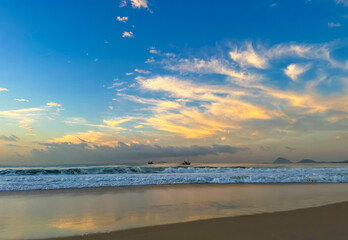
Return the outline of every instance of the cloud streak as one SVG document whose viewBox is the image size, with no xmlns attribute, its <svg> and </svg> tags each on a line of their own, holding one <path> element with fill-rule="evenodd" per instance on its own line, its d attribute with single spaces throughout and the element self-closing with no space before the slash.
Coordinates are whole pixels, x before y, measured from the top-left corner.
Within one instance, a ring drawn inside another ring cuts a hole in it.
<svg viewBox="0 0 348 240">
<path fill-rule="evenodd" d="M 13 100 L 21 102 L 29 102 L 29 100 L 25 99 L 20 99 L 16 98 Z"/>
<path fill-rule="evenodd" d="M 139 124 L 190 139 L 205 139 L 218 136 L 219 141 L 234 140 L 240 141 L 253 139 L 276 138 L 281 134 L 293 135 L 300 134 L 307 119 L 312 119 L 322 123 L 323 129 L 344 129 L 348 116 L 347 95 L 348 79 L 337 77 L 344 86 L 339 94 L 328 96 L 324 93 L 318 91 L 316 87 L 328 83 L 332 77 L 322 72 L 335 68 L 345 71 L 342 60 L 332 59 L 331 52 L 340 47 L 340 40 L 328 43 L 317 44 L 283 43 L 268 47 L 246 43 L 241 46 L 232 47 L 233 58 L 229 59 L 211 57 L 207 59 L 193 58 L 167 58 L 161 51 L 150 47 L 150 53 L 159 55 L 163 58 L 159 63 L 170 73 L 135 78 L 140 91 L 145 97 L 136 96 L 131 94 L 118 94 L 118 100 L 122 99 L 137 102 L 145 105 L 144 111 L 148 111 L 147 115 L 139 120 Z M 276 86 L 269 80 L 273 78 L 267 74 L 277 71 L 285 76 L 280 79 L 283 83 L 287 83 L 290 79 L 293 84 L 285 87 Z M 224 80 L 212 81 L 216 75 L 224 76 Z M 306 125 L 308 132 L 314 131 L 314 126 Z M 295 58 L 299 63 L 293 63 Z M 208 82 L 201 79 L 209 79 Z"/>
<path fill-rule="evenodd" d="M 341 23 L 337 22 L 336 23 L 332 22 L 329 22 L 328 25 L 328 27 L 334 28 L 337 27 L 341 27 Z"/>
<path fill-rule="evenodd" d="M 24 108 L 26 109 L 21 109 L 4 111 L 0 111 L 0 117 L 5 118 L 12 120 L 16 120 L 18 123 L 19 127 L 24 128 L 30 131 L 34 129 L 28 125 L 34 122 L 40 117 L 42 113 L 42 112 L 46 110 L 42 108 Z"/>
<path fill-rule="evenodd" d="M 46 149 L 42 150 L 32 150 L 32 158 L 40 162 L 45 162 L 45 164 L 68 163 L 72 164 L 82 162 L 86 164 L 90 163 L 99 164 L 110 164 L 130 162 L 135 161 L 139 162 L 140 161 L 146 162 L 147 160 L 160 159 L 171 159 L 175 161 L 182 161 L 182 158 L 189 157 L 194 157 L 214 155 L 225 154 L 234 154 L 243 151 L 247 151 L 247 148 L 236 147 L 228 145 L 222 145 L 200 146 L 196 145 L 190 146 L 162 146 L 156 145 L 130 144 L 130 145 L 120 142 L 116 146 L 96 145 L 92 147 L 86 143 L 83 142 L 75 144 L 63 142 L 64 143 L 44 143 L 40 144 Z"/>
<path fill-rule="evenodd" d="M 58 103 L 53 102 L 49 102 L 45 104 L 48 106 L 53 107 L 61 107 L 62 105 Z"/>
<path fill-rule="evenodd" d="M 16 142 L 19 138 L 16 136 L 12 134 L 8 136 L 2 135 L 0 135 L 0 140 L 8 141 L 12 142 Z"/>
</svg>

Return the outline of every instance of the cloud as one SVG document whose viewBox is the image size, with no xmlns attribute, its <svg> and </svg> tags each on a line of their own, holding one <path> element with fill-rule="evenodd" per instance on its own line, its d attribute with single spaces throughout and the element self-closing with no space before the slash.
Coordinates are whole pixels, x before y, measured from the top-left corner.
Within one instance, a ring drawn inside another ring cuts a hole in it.
<svg viewBox="0 0 348 240">
<path fill-rule="evenodd" d="M 119 7 L 122 7 L 120 8 L 127 6 L 127 3 L 130 2 L 133 9 L 134 8 L 140 8 L 138 9 L 143 8 L 148 9 L 148 1 L 146 0 L 121 0 L 120 3 Z"/>
<path fill-rule="evenodd" d="M 133 32 L 129 31 L 130 32 L 125 31 L 122 35 L 123 38 L 133 38 L 134 36 Z"/>
<path fill-rule="evenodd" d="M 82 140 L 78 143 L 63 142 L 57 143 L 42 143 L 41 145 L 47 149 L 41 150 L 32 150 L 32 158 L 39 162 L 44 162 L 47 164 L 54 164 L 58 163 L 62 164 L 67 163 L 101 164 L 114 163 L 122 163 L 136 161 L 145 161 L 153 159 L 159 159 L 174 158 L 178 161 L 182 161 L 182 158 L 189 157 L 195 157 L 224 154 L 234 154 L 243 151 L 247 151 L 247 148 L 236 147 L 228 145 L 221 145 L 201 146 L 197 145 L 189 146 L 165 146 L 141 144 L 135 143 L 127 144 L 120 142 L 112 146 L 104 145 L 90 145 Z"/>
<path fill-rule="evenodd" d="M 8 89 L 6 88 L 0 88 L 0 92 L 3 91 L 8 91 Z"/>
<path fill-rule="evenodd" d="M 53 102 L 49 102 L 45 104 L 48 106 L 53 107 L 60 107 L 61 105 L 61 104 Z"/>
<path fill-rule="evenodd" d="M 294 81 L 297 81 L 299 75 L 300 75 L 307 71 L 310 67 L 310 65 L 309 64 L 305 65 L 297 64 L 289 64 L 286 69 L 283 70 L 286 75 Z"/>
<path fill-rule="evenodd" d="M 253 46 L 249 41 L 245 43 L 241 46 L 233 46 L 234 50 L 229 52 L 230 57 L 235 61 L 242 67 L 254 67 L 260 69 L 265 69 L 269 68 L 272 63 L 280 59 L 292 58 L 296 58 L 329 62 L 333 67 L 340 68 L 346 68 L 345 64 L 343 64 L 336 60 L 333 60 L 330 53 L 334 50 L 341 47 L 339 46 L 345 44 L 338 40 L 327 43 L 321 44 L 313 44 L 285 43 L 277 44 L 271 47 L 267 47 L 259 44 L 255 50 Z"/>
<path fill-rule="evenodd" d="M 303 58 L 307 58 L 311 59 L 316 58 L 320 58 L 324 55 L 322 53 L 326 52 L 327 49 L 324 46 L 320 45 L 298 44 L 299 43 L 285 43 L 281 44 L 278 44 L 270 48 L 265 50 L 264 54 L 270 59 L 277 59 L 281 58 L 297 56 Z"/>
<path fill-rule="evenodd" d="M 255 65 L 259 67 L 248 67 L 240 68 L 233 59 L 225 59 L 223 54 L 202 59 L 198 58 L 174 58 L 168 59 L 161 51 L 151 48 L 162 60 L 157 61 L 168 72 L 158 75 L 137 77 L 138 95 L 118 94 L 118 101 L 129 100 L 145 105 L 140 110 L 144 115 L 140 118 L 133 120 L 136 126 L 140 125 L 146 127 L 146 131 L 153 129 L 157 130 L 164 135 L 199 141 L 199 139 L 207 139 L 211 141 L 224 138 L 228 142 L 241 141 L 251 142 L 263 139 L 276 139 L 282 136 L 295 136 L 308 134 L 317 131 L 330 131 L 329 129 L 344 130 L 348 119 L 348 94 L 348 79 L 344 78 L 343 72 L 338 71 L 327 73 L 333 68 L 340 68 L 345 72 L 344 62 L 333 58 L 331 53 L 345 46 L 342 41 L 337 40 L 332 42 L 319 44 L 285 43 L 277 44 L 269 47 L 258 44 L 256 48 L 251 45 L 246 44 L 234 47 L 236 53 L 241 54 L 242 58 L 235 57 L 243 66 L 254 66 L 258 61 L 249 61 L 248 54 L 254 55 L 256 59 L 263 59 L 264 64 Z M 306 72 L 311 68 L 314 70 L 302 76 L 303 80 L 295 85 L 283 85 L 277 83 L 282 82 L 285 76 L 280 76 L 279 82 L 274 80 L 274 72 L 283 72 L 294 81 L 298 80 L 300 75 Z M 333 80 L 342 85 L 338 93 L 328 96 L 328 93 L 319 91 L 319 87 L 331 84 Z M 315 125 L 308 125 L 309 119 L 317 122 L 323 127 L 318 129 Z M 295 58 L 300 63 L 292 63 Z M 284 62 L 288 68 L 282 69 Z"/>
<path fill-rule="evenodd" d="M 272 148 L 269 146 L 262 146 L 264 145 L 260 146 L 260 150 L 263 151 L 268 151 Z"/>
<path fill-rule="evenodd" d="M 108 89 L 111 89 L 119 87 L 125 84 L 125 82 L 115 82 L 111 85 L 113 86 L 108 87 Z"/>
<path fill-rule="evenodd" d="M 19 127 L 24 128 L 30 131 L 34 129 L 28 125 L 34 122 L 41 116 L 43 111 L 45 111 L 45 109 L 41 108 L 24 108 L 26 109 L 21 109 L 4 111 L 0 111 L 0 117 L 7 118 L 7 119 L 16 120 L 18 123 Z"/>
<path fill-rule="evenodd" d="M 335 0 L 336 4 L 343 4 L 344 6 L 348 6 L 348 0 Z"/>
<path fill-rule="evenodd" d="M 330 22 L 328 23 L 328 27 L 341 27 L 341 23 L 337 22 L 338 23 Z"/>
<path fill-rule="evenodd" d="M 117 21 L 118 21 L 126 23 L 128 21 L 128 17 L 126 16 L 123 17 L 117 16 Z"/>
<path fill-rule="evenodd" d="M 122 97 L 123 99 L 127 99 L 132 101 L 144 104 L 152 105 L 153 106 L 152 110 L 156 112 L 163 112 L 172 109 L 179 109 L 181 108 L 181 104 L 177 102 L 162 100 L 158 99 L 154 99 L 144 98 L 136 96 L 128 95 L 119 93 L 118 96 Z"/>
<path fill-rule="evenodd" d="M 245 49 L 239 49 L 235 48 L 235 49 L 229 52 L 230 57 L 236 62 L 240 64 L 243 67 L 253 67 L 261 69 L 265 69 L 268 67 L 268 63 L 267 59 L 263 56 L 259 54 L 256 53 L 251 43 L 247 43 L 249 44 L 246 44 Z"/>
<path fill-rule="evenodd" d="M 130 0 L 131 4 L 133 8 L 143 8 L 147 9 L 148 7 L 148 5 L 147 0 Z"/>
<path fill-rule="evenodd" d="M 8 136 L 2 135 L 0 135 L 0 140 L 9 141 L 16 142 L 19 138 L 16 136 L 12 134 Z"/>
<path fill-rule="evenodd" d="M 147 63 L 151 63 L 155 62 L 154 58 L 152 57 L 150 58 L 149 58 L 144 62 Z"/>
<path fill-rule="evenodd" d="M 121 8 L 126 6 L 127 4 L 127 0 L 121 0 L 119 6 Z"/>
<path fill-rule="evenodd" d="M 162 51 L 158 50 L 154 47 L 150 47 L 149 50 L 150 53 L 153 54 L 160 54 L 161 52 Z"/>
<path fill-rule="evenodd" d="M 97 124 L 89 123 L 86 119 L 79 117 L 71 117 L 64 121 L 67 125 L 71 126 L 76 125 L 86 126 L 99 129 L 103 129 L 117 131 L 126 130 L 122 127 L 118 126 L 120 124 L 124 122 L 129 121 L 133 119 L 137 119 L 134 117 L 128 117 L 130 118 L 124 117 L 112 118 L 110 119 L 102 120 L 103 124 Z M 129 120 L 124 120 L 127 119 Z"/>
<path fill-rule="evenodd" d="M 35 130 L 34 129 L 31 125 L 42 117 L 44 117 L 50 119 L 54 119 L 49 114 L 56 116 L 61 109 L 60 108 L 54 109 L 50 108 L 53 106 L 60 106 L 60 104 L 53 103 L 49 103 L 45 106 L 33 108 L 28 108 L 18 109 L 12 110 L 0 111 L 0 118 L 7 119 L 11 125 L 12 123 L 13 125 L 13 120 L 17 121 L 18 127 L 26 129 L 29 131 Z"/>
<path fill-rule="evenodd" d="M 16 98 L 13 100 L 21 102 L 29 102 L 29 100 L 25 99 L 20 99 Z"/>
<path fill-rule="evenodd" d="M 272 8 L 278 6 L 278 4 L 277 3 L 273 3 L 269 6 Z"/>
<path fill-rule="evenodd" d="M 89 123 L 83 118 L 77 117 L 71 117 L 64 121 L 65 123 L 71 126 L 75 124 L 78 125 L 84 125 Z"/>
<path fill-rule="evenodd" d="M 259 79 L 256 74 L 248 73 L 241 71 L 236 70 L 233 66 L 231 66 L 228 62 L 212 58 L 208 60 L 194 58 L 193 60 L 185 59 L 181 59 L 178 61 L 172 60 L 164 62 L 165 68 L 174 71 L 180 71 L 181 73 L 190 72 L 194 73 L 207 74 L 212 73 L 224 75 L 231 77 L 230 81 L 231 80 L 235 81 L 241 84 L 244 82 L 249 82 L 256 81 Z"/>
<path fill-rule="evenodd" d="M 106 146 L 113 147 L 118 146 L 120 140 L 124 140 L 126 144 L 131 144 L 130 140 L 121 138 L 118 134 L 99 132 L 93 131 L 89 130 L 91 131 L 77 133 L 75 134 L 70 134 L 66 135 L 61 138 L 56 138 L 50 141 L 50 143 L 64 143 L 79 144 L 83 143 L 90 147 L 90 148 L 94 148 L 97 146 Z"/>
<path fill-rule="evenodd" d="M 18 127 L 23 128 L 29 131 L 33 131 L 35 129 L 27 124 L 23 124 L 25 125 L 21 125 Z"/>
<path fill-rule="evenodd" d="M 174 98 L 175 100 L 144 99 L 136 96 L 120 95 L 122 97 L 145 104 L 153 105 L 151 109 L 155 115 L 145 119 L 147 125 L 149 125 L 157 129 L 182 135 L 188 138 L 202 138 L 207 136 L 225 132 L 230 129 L 235 130 L 241 128 L 240 121 L 244 119 L 269 119 L 280 114 L 277 111 L 265 108 L 256 104 L 252 104 L 237 98 L 235 96 L 247 94 L 224 86 L 204 85 L 168 76 L 163 77 L 158 76 L 150 78 L 137 78 L 139 84 L 142 90 L 151 91 L 164 92 L 170 98 Z M 201 102 L 200 107 L 189 106 L 189 103 L 196 103 Z"/>
<path fill-rule="evenodd" d="M 149 71 L 140 69 L 134 69 L 134 71 L 140 73 L 144 74 L 148 74 L 152 72 Z"/>
<path fill-rule="evenodd" d="M 116 118 L 108 120 L 103 120 L 103 122 L 109 126 L 113 126 L 112 127 L 122 124 L 122 123 L 130 121 L 134 119 L 133 117 L 129 117 L 127 118 Z"/>
<path fill-rule="evenodd" d="M 295 148 L 286 146 L 285 148 L 290 151 L 295 151 L 297 149 Z"/>
<path fill-rule="evenodd" d="M 127 72 L 129 73 L 125 73 L 125 75 L 129 76 L 135 74 L 131 72 Z"/>
</svg>

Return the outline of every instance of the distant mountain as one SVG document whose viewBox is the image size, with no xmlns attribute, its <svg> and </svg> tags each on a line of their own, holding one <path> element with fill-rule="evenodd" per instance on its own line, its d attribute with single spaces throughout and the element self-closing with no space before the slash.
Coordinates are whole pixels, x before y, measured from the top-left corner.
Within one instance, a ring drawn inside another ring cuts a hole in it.
<svg viewBox="0 0 348 240">
<path fill-rule="evenodd" d="M 318 163 L 326 164 L 330 164 L 334 163 L 337 164 L 344 163 L 348 163 L 348 160 L 342 161 L 324 162 L 326 161 L 319 162 L 311 159 L 303 159 L 303 160 L 296 162 L 299 163 L 315 163 L 320 164 Z"/>
<path fill-rule="evenodd" d="M 316 161 L 311 159 L 304 159 L 297 162 L 300 163 L 320 163 Z"/>
<path fill-rule="evenodd" d="M 272 163 L 279 164 L 288 164 L 293 163 L 291 161 L 285 158 L 279 157 Z"/>
</svg>

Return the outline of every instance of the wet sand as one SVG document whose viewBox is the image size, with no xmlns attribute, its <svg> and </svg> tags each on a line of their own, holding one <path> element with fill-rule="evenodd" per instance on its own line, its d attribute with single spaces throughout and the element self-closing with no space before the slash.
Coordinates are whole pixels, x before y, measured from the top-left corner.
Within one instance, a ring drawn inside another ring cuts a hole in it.
<svg viewBox="0 0 348 240">
<path fill-rule="evenodd" d="M 347 212 L 347 204 L 319 207 L 348 201 L 348 182 L 339 184 L 199 184 L 122 187 L 25 191 L 0 192 L 0 239 L 53 239 L 57 238 L 68 239 L 170 239 L 178 238 L 187 239 L 230 239 L 235 235 L 237 239 L 302 239 L 297 236 L 308 236 L 312 234 L 317 237 L 303 239 L 347 239 L 348 234 L 344 233 L 345 238 L 339 238 L 339 232 L 344 230 L 342 223 L 348 226 L 343 218 Z M 324 236 L 333 235 L 327 238 L 319 238 L 315 234 Z M 335 206 L 333 210 L 327 211 L 326 208 L 331 208 Z"/>
<path fill-rule="evenodd" d="M 93 234 L 82 236 L 59 238 L 63 240 L 104 240 L 108 239 L 127 240 L 139 239 L 146 240 L 157 240 L 198 239 L 202 240 L 209 239 L 222 239 L 251 240 L 259 239 L 270 240 L 302 240 L 308 240 L 312 239 L 319 240 L 344 240 L 348 239 L 348 225 L 347 221 L 348 213 L 348 202 L 344 202 L 325 206 L 302 209 L 289 211 L 232 217 L 212 219 L 150 227 L 141 228 L 98 234 Z"/>
</svg>

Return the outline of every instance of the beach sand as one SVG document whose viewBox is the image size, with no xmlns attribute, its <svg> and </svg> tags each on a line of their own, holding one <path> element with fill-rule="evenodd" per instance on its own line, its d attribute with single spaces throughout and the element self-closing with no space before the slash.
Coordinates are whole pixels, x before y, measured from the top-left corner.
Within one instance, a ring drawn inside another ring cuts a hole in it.
<svg viewBox="0 0 348 240">
<path fill-rule="evenodd" d="M 0 192 L 0 239 L 14 240 L 19 239 L 64 239 L 68 240 L 93 239 L 241 239 L 348 239 L 348 225 L 346 219 L 348 215 L 348 183 L 340 184 L 200 184 L 118 187 L 29 191 L 18 191 Z"/>
<path fill-rule="evenodd" d="M 221 218 L 165 225 L 160 226 L 148 227 L 98 234 L 93 234 L 82 236 L 58 238 L 62 240 L 109 240 L 113 239 L 122 240 L 157 240 L 198 239 L 202 240 L 209 239 L 218 239 L 257 240 L 261 239 L 268 240 L 299 240 L 303 239 L 308 240 L 333 240 L 348 239 L 348 224 L 347 220 L 348 214 L 348 202 L 344 202 L 325 206 L 310 208 L 288 211 L 233 217 Z"/>
</svg>

